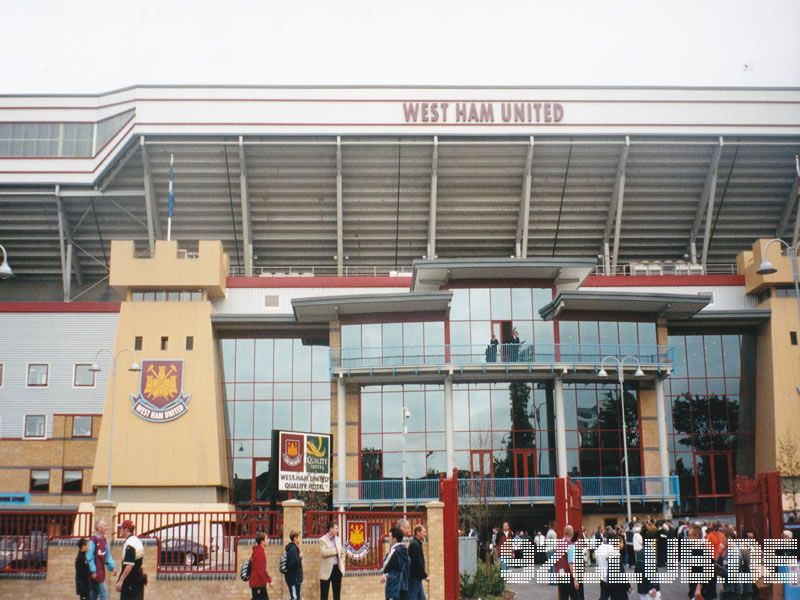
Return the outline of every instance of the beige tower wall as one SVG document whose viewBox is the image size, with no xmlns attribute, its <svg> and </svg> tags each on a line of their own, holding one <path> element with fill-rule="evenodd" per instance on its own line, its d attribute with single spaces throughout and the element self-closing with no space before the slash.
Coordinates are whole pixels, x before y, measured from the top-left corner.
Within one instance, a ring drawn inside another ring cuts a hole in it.
<svg viewBox="0 0 800 600">
<path fill-rule="evenodd" d="M 93 485 L 98 487 L 98 500 L 106 497 L 104 487 L 108 485 L 108 452 L 110 443 L 113 452 L 112 479 L 114 500 L 123 502 L 214 503 L 227 500 L 225 490 L 228 484 L 223 405 L 218 350 L 211 324 L 212 305 L 207 299 L 209 288 L 224 286 L 224 274 L 219 268 L 221 243 L 201 242 L 199 258 L 177 260 L 175 243 L 160 243 L 154 259 L 129 259 L 130 244 L 113 242 L 111 266 L 117 285 L 131 284 L 123 290 L 129 299 L 131 290 L 164 289 L 169 281 L 180 281 L 181 285 L 172 289 L 202 289 L 203 301 L 122 302 L 114 353 L 126 348 L 133 349 L 136 337 L 142 337 L 142 349 L 136 352 L 137 360 L 183 360 L 183 393 L 191 396 L 185 413 L 174 420 L 166 422 L 149 422 L 133 412 L 131 396 L 139 394 L 141 374 L 127 371 L 133 357 L 127 352 L 119 357 L 112 419 L 112 394 L 110 373 L 101 374 L 108 386 L 94 469 Z M 143 264 L 152 270 L 152 284 L 144 286 Z M 186 350 L 188 336 L 193 336 L 193 350 Z M 215 268 L 217 273 L 216 281 L 209 280 L 209 274 Z M 168 338 L 167 349 L 161 350 L 162 337 Z M 197 279 L 186 277 L 193 270 L 197 272 Z M 110 434 L 113 418 L 113 440 Z M 204 261 L 212 266 L 203 268 Z"/>
</svg>

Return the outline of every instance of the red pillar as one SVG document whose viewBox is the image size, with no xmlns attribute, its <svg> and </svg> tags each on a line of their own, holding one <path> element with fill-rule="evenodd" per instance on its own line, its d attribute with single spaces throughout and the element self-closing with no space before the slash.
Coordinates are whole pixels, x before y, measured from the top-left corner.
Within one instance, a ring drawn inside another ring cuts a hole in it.
<svg viewBox="0 0 800 600">
<path fill-rule="evenodd" d="M 458 518 L 458 479 L 457 470 L 453 469 L 452 478 L 445 479 L 444 474 L 440 475 L 439 496 L 440 501 L 444 503 L 443 516 L 444 524 L 444 546 L 447 550 L 444 557 L 444 588 L 445 600 L 458 600 L 460 596 Z"/>
</svg>

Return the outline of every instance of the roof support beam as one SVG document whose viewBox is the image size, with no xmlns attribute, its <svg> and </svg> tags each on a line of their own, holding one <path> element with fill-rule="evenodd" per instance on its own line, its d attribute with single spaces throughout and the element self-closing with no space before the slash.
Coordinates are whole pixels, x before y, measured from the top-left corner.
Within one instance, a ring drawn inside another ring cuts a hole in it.
<svg viewBox="0 0 800 600">
<path fill-rule="evenodd" d="M 145 144 L 145 138 L 143 135 L 140 140 L 144 170 L 145 204 L 147 219 L 149 248 L 151 257 L 155 252 L 155 240 L 161 237 L 159 220 L 158 219 L 156 198 L 153 184 L 148 150 Z"/>
<path fill-rule="evenodd" d="M 337 230 L 337 275 L 340 277 L 344 275 L 344 259 L 343 236 L 343 200 L 342 167 L 341 136 L 337 136 L 336 145 L 336 192 L 337 196 L 336 200 Z"/>
<path fill-rule="evenodd" d="M 604 267 L 606 274 L 615 274 L 617 269 L 618 255 L 621 236 L 621 224 L 626 180 L 627 166 L 630 150 L 630 136 L 625 136 L 625 143 L 619 158 L 607 219 L 604 231 L 603 245 Z M 613 224 L 614 233 L 613 256 L 610 252 L 610 237 Z"/>
<path fill-rule="evenodd" d="M 245 267 L 245 275 L 249 277 L 253 275 L 253 255 L 252 232 L 251 217 L 249 209 L 249 197 L 246 156 L 243 140 L 243 136 L 239 136 L 240 187 L 241 199 L 242 228 L 243 232 L 243 252 Z"/>
<path fill-rule="evenodd" d="M 723 137 L 720 136 L 718 145 L 715 147 L 707 172 L 702 193 L 697 206 L 689 241 L 689 248 L 692 264 L 697 264 L 697 242 L 700 226 L 703 221 L 704 213 L 706 216 L 706 221 L 704 245 L 705 250 L 702 255 L 702 259 L 704 263 L 707 250 L 708 239 L 710 234 L 711 218 L 713 211 L 713 204 L 716 193 L 716 187 L 718 172 L 718 167 L 723 149 L 724 143 Z"/>
<path fill-rule="evenodd" d="M 97 189 L 102 192 L 111 184 L 116 176 L 125 166 L 137 151 L 138 149 L 137 145 L 134 141 L 119 160 L 117 160 L 116 164 L 102 179 Z"/>
<path fill-rule="evenodd" d="M 784 206 L 783 212 L 776 230 L 775 237 L 782 238 L 786 232 L 791 214 L 798 202 L 798 184 L 799 180 L 796 176 Z"/>
<path fill-rule="evenodd" d="M 63 298 L 66 303 L 71 300 L 71 289 L 72 275 L 74 270 L 76 281 L 80 286 L 82 283 L 82 274 L 79 260 L 74 255 L 74 251 L 72 237 L 69 224 L 68 216 L 60 194 L 60 186 L 56 186 L 54 195 L 56 204 L 59 228 L 59 244 L 61 260 L 62 276 Z"/>
<path fill-rule="evenodd" d="M 429 217 L 428 240 L 426 258 L 431 259 L 436 258 L 436 227 L 437 209 L 438 187 L 438 136 L 434 136 L 433 141 L 431 176 L 431 183 Z"/>
<path fill-rule="evenodd" d="M 710 178 L 707 177 L 706 184 L 708 188 L 707 199 L 707 209 L 706 213 L 701 264 L 705 273 L 706 268 L 710 243 L 711 230 L 713 219 L 713 214 L 718 176 L 718 166 L 723 146 L 723 138 L 720 136 L 720 144 L 715 150 L 714 168 Z"/>
<path fill-rule="evenodd" d="M 529 232 L 530 208 L 532 185 L 532 170 L 534 147 L 534 136 L 530 136 L 526 158 L 525 167 L 523 175 L 523 188 L 521 193 L 520 206 L 515 244 L 515 255 L 519 258 L 527 258 Z"/>
</svg>

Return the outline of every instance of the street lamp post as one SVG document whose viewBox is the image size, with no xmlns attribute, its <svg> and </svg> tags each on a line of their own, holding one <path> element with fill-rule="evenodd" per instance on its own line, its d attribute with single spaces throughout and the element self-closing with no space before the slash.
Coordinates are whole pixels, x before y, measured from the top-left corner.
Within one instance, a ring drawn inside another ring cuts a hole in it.
<svg viewBox="0 0 800 600">
<path fill-rule="evenodd" d="M 107 498 L 109 502 L 112 500 L 112 470 L 114 427 L 114 419 L 116 388 L 117 362 L 120 356 L 126 352 L 131 354 L 133 361 L 128 370 L 131 372 L 141 372 L 141 367 L 137 361 L 135 352 L 127 348 L 124 348 L 115 354 L 111 350 L 105 349 L 101 349 L 97 351 L 94 361 L 91 365 L 89 370 L 95 373 L 103 371 L 97 362 L 99 356 L 103 353 L 107 353 L 112 358 L 110 383 L 111 389 L 111 400 L 110 423 L 108 443 L 108 475 Z"/>
<path fill-rule="evenodd" d="M 406 436 L 408 431 L 407 422 L 411 415 L 409 409 L 403 404 L 402 411 L 402 416 L 401 416 L 403 425 L 402 430 L 402 489 L 403 511 L 404 518 L 406 517 L 407 511 L 407 474 L 406 451 Z"/>
<path fill-rule="evenodd" d="M 627 428 L 625 412 L 624 391 L 624 364 L 629 360 L 633 361 L 637 367 L 633 377 L 640 377 L 644 376 L 639 360 L 636 357 L 628 355 L 619 360 L 616 356 L 606 356 L 602 359 L 598 373 L 599 377 L 607 377 L 608 375 L 603 366 L 608 362 L 615 364 L 617 370 L 622 419 L 624 463 L 625 469 L 626 504 L 627 514 L 627 522 L 631 523 L 632 517 L 629 467 L 627 437 Z"/>
<path fill-rule="evenodd" d="M 800 241 L 794 245 L 791 245 L 779 238 L 775 238 L 768 241 L 764 248 L 762 261 L 757 271 L 758 275 L 767 275 L 776 273 L 777 269 L 774 265 L 768 258 L 768 249 L 772 244 L 777 243 L 785 248 L 790 255 L 792 270 L 792 274 L 798 311 L 798 317 L 800 320 L 800 272 L 798 269 L 798 252 L 800 248 Z"/>
</svg>

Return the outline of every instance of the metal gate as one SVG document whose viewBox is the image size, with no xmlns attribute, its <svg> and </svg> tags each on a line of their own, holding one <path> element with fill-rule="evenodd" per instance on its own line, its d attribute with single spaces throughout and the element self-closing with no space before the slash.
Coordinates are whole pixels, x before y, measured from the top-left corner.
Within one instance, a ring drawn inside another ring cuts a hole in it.
<svg viewBox="0 0 800 600">
<path fill-rule="evenodd" d="M 781 537 L 783 526 L 782 491 L 780 473 L 776 472 L 758 473 L 754 480 L 743 476 L 736 476 L 734 490 L 734 507 L 737 531 L 743 536 L 745 531 L 753 531 L 756 539 L 760 540 Z"/>
</svg>

